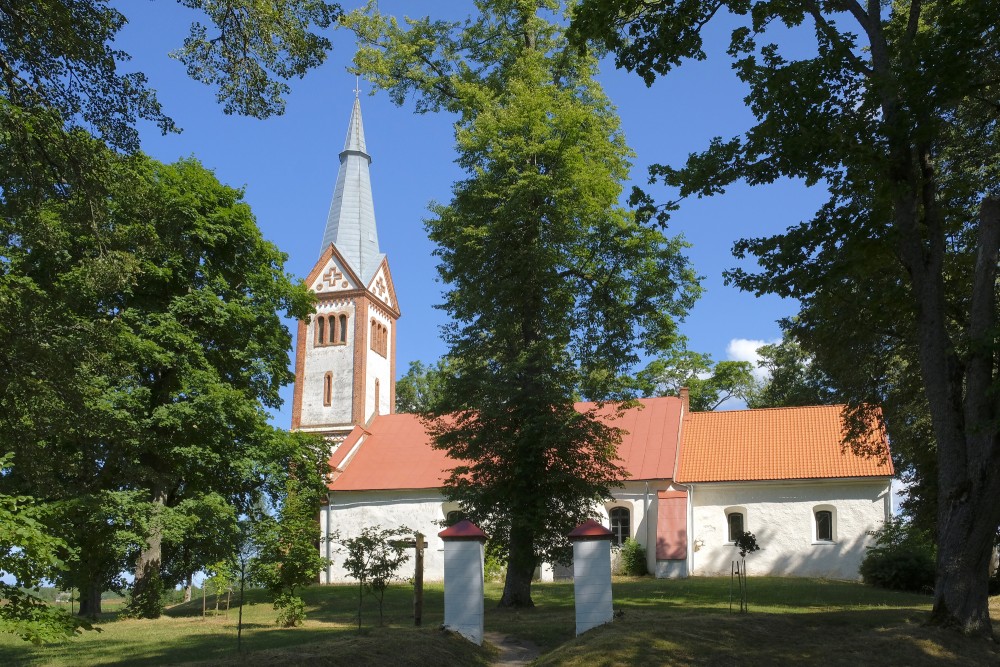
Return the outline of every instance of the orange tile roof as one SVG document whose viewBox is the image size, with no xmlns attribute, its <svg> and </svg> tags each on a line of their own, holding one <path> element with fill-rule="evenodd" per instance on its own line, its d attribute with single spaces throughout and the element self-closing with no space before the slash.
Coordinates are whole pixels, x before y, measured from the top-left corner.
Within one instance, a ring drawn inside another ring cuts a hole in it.
<svg viewBox="0 0 1000 667">
<path fill-rule="evenodd" d="M 844 426 L 841 415 L 843 406 L 807 407 L 688 413 L 683 422 L 681 451 L 676 479 L 681 483 L 696 482 L 801 479 L 890 476 L 894 473 L 891 461 L 855 455 L 849 448 L 842 449 Z M 879 428 L 873 428 L 871 437 L 888 447 L 884 432 Z"/>
<path fill-rule="evenodd" d="M 443 450 L 436 450 L 431 447 L 431 440 L 417 416 L 410 414 L 392 414 L 376 416 L 365 430 L 369 433 L 364 439 L 352 458 L 341 463 L 343 472 L 335 476 L 329 487 L 335 491 L 410 489 L 428 489 L 441 487 L 449 469 L 455 465 Z M 347 446 L 360 427 L 356 428 L 333 457 Z"/>
<path fill-rule="evenodd" d="M 365 429 L 357 427 L 336 452 L 330 461 L 343 470 L 335 475 L 329 486 L 333 491 L 342 491 L 439 488 L 455 463 L 442 451 L 431 448 L 431 439 L 417 416 L 409 414 L 378 415 Z M 611 405 L 596 411 L 607 422 L 626 431 L 619 449 L 623 467 L 631 474 L 630 479 L 668 479 L 673 477 L 681 406 L 680 399 L 672 397 L 639 400 L 643 407 L 630 409 L 620 418 L 612 420 L 615 410 Z M 352 458 L 345 460 L 353 445 L 363 436 L 363 441 Z M 593 403 L 577 403 L 576 408 L 582 411 L 596 408 Z"/>
</svg>

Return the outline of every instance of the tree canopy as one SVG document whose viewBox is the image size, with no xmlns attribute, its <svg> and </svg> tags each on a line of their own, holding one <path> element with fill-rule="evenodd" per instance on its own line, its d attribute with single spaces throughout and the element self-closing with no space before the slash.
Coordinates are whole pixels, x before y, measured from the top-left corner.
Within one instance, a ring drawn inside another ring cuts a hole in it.
<svg viewBox="0 0 1000 667">
<path fill-rule="evenodd" d="M 691 411 L 706 411 L 715 410 L 730 399 L 750 403 L 759 386 L 753 374 L 752 364 L 744 361 L 724 361 L 713 363 L 710 355 L 689 350 L 684 341 L 661 356 L 649 362 L 645 368 L 636 375 L 641 394 L 649 396 L 679 395 L 682 388 L 688 388 Z"/>
<path fill-rule="evenodd" d="M 991 634 L 987 598 L 987 566 L 1000 515 L 1000 431 L 998 417 L 996 269 L 1000 237 L 999 126 L 1000 36 L 995 26 L 1000 7 L 996 0 L 869 2 L 791 0 L 667 0 L 663 2 L 584 0 L 572 26 L 579 39 L 596 37 L 613 50 L 618 64 L 638 72 L 648 83 L 687 60 L 705 58 L 701 29 L 727 15 L 734 23 L 729 50 L 736 73 L 748 86 L 746 101 L 758 122 L 742 136 L 714 139 L 704 152 L 691 155 L 684 166 L 655 166 L 650 173 L 677 189 L 680 197 L 717 195 L 736 179 L 762 185 L 786 176 L 828 186 L 831 198 L 813 217 L 774 237 L 743 240 L 736 245 L 736 255 L 757 257 L 761 272 L 732 271 L 728 277 L 745 290 L 798 298 L 803 307 L 794 334 L 857 409 L 888 399 L 905 408 L 889 418 L 912 421 L 913 433 L 933 433 L 923 458 L 935 461 L 938 560 L 933 620 L 981 637 Z M 786 27 L 812 32 L 814 50 L 788 49 Z M 640 193 L 634 200 L 665 220 L 677 203 L 659 205 Z M 927 410 L 926 426 L 919 424 L 921 403 Z"/>
<path fill-rule="evenodd" d="M 434 205 L 426 228 L 436 245 L 440 276 L 447 287 L 443 307 L 453 320 L 443 331 L 456 372 L 447 375 L 432 413 L 435 442 L 459 463 L 447 481 L 447 495 L 460 501 L 465 514 L 507 550 L 508 567 L 502 606 L 531 606 L 530 583 L 539 562 L 564 562 L 569 553 L 565 534 L 585 519 L 625 474 L 616 462 L 617 429 L 598 420 L 592 409 L 574 410 L 577 396 L 600 401 L 629 397 L 627 373 L 639 360 L 638 351 L 668 349 L 676 339 L 675 324 L 699 293 L 695 277 L 683 254 L 684 242 L 638 222 L 617 204 L 631 157 L 612 106 L 594 80 L 596 59 L 566 50 L 557 1 L 477 2 L 478 14 L 461 22 L 383 17 L 371 6 L 346 18 L 361 44 L 355 60 L 358 69 L 399 104 L 414 94 L 417 110 L 453 112 L 459 164 L 467 176 L 453 186 L 451 202 Z"/>
</svg>

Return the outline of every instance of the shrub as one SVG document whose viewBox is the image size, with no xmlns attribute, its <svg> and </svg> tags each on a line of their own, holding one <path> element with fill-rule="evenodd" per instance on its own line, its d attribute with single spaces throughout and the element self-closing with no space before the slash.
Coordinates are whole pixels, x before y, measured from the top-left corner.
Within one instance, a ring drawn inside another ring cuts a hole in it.
<svg viewBox="0 0 1000 667">
<path fill-rule="evenodd" d="M 290 593 L 283 593 L 276 598 L 273 604 L 274 609 L 278 611 L 277 620 L 277 624 L 282 627 L 295 627 L 302 624 L 306 616 L 304 603 L 302 599 Z"/>
<path fill-rule="evenodd" d="M 859 569 L 864 583 L 890 589 L 923 592 L 933 590 L 935 579 L 935 553 L 933 544 L 927 534 L 917 529 L 909 523 L 899 518 L 889 518 L 881 530 L 870 532 L 875 538 L 875 545 L 869 546 Z"/>
<path fill-rule="evenodd" d="M 622 545 L 619 557 L 621 574 L 629 576 L 642 576 L 648 574 L 645 548 L 636 539 L 628 538 Z"/>
</svg>

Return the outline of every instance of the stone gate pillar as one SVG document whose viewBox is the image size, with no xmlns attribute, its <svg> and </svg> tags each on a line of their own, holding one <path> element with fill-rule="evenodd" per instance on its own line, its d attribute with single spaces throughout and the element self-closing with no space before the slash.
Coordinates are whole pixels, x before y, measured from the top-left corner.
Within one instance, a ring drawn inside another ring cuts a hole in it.
<svg viewBox="0 0 1000 667">
<path fill-rule="evenodd" d="M 576 616 L 576 634 L 580 635 L 590 629 L 611 621 L 613 617 L 611 578 L 611 542 L 613 535 L 606 527 L 591 519 L 574 529 L 568 536 L 573 545 L 574 592 Z"/>
<path fill-rule="evenodd" d="M 484 546 L 487 536 L 476 526 L 466 519 L 438 533 L 444 542 L 445 627 L 460 634 L 477 645 L 481 645 L 483 640 L 484 590 Z"/>
</svg>

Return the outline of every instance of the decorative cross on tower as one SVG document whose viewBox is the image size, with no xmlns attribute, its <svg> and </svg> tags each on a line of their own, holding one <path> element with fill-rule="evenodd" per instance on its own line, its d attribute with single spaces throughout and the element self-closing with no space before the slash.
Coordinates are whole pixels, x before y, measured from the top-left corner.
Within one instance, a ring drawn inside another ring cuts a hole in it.
<svg viewBox="0 0 1000 667">
<path fill-rule="evenodd" d="M 316 286 L 316 289 L 320 289 L 324 283 L 331 288 L 335 287 L 337 282 L 343 278 L 343 275 L 336 266 L 332 266 L 322 275 L 321 283 Z"/>
</svg>

